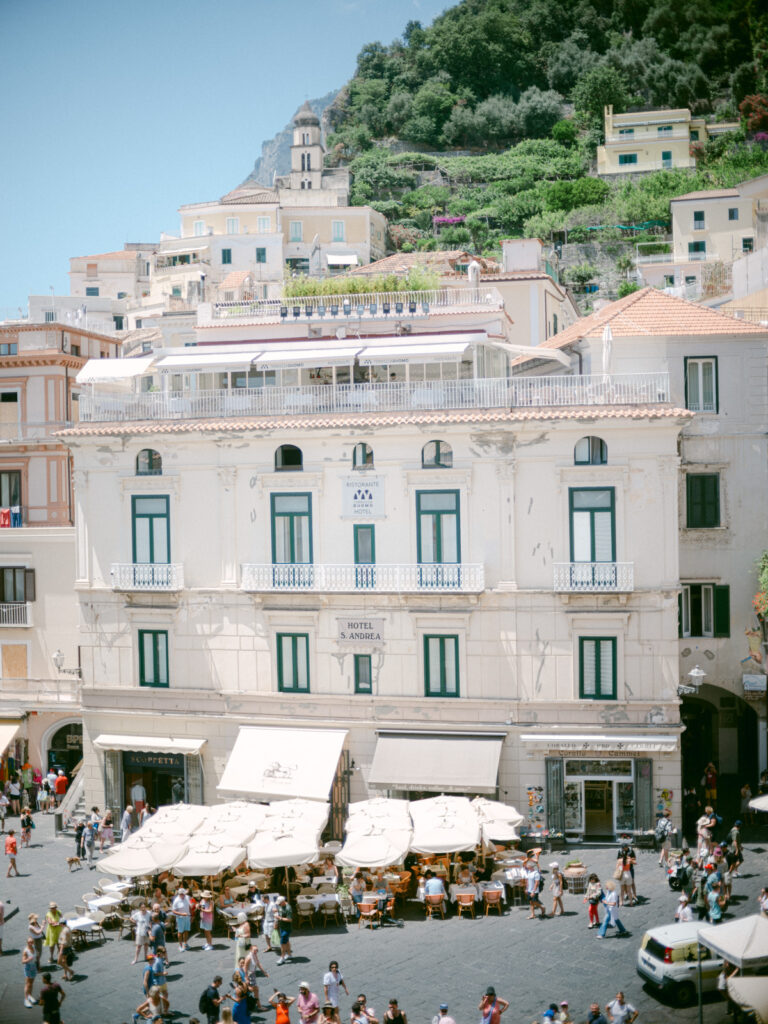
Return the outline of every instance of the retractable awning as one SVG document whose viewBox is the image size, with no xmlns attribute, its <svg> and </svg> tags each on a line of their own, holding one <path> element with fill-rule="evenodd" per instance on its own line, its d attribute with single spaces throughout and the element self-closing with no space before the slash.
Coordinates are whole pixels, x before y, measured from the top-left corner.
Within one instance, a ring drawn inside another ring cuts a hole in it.
<svg viewBox="0 0 768 1024">
<path fill-rule="evenodd" d="M 504 736 L 499 734 L 380 732 L 378 738 L 368 782 L 371 787 L 406 790 L 412 789 L 445 793 L 496 793 L 498 767 Z"/>
<path fill-rule="evenodd" d="M 205 743 L 206 739 L 152 736 L 119 735 L 101 734 L 94 741 L 94 746 L 99 749 L 106 750 L 177 754 L 198 754 Z"/>
<path fill-rule="evenodd" d="M 327 263 L 332 266 L 344 266 L 359 265 L 359 259 L 356 254 L 346 254 L 328 253 L 326 256 Z"/>
<path fill-rule="evenodd" d="M 277 349 L 263 352 L 255 362 L 255 368 L 259 370 L 268 370 L 297 365 L 307 365 L 316 367 L 352 364 L 361 346 L 343 347 L 328 346 L 323 348 L 307 349 Z"/>
<path fill-rule="evenodd" d="M 290 729 L 248 726 L 241 726 L 221 780 L 217 788 L 221 791 L 255 794 L 264 799 L 297 797 L 313 800 L 328 800 L 347 730 Z"/>
<path fill-rule="evenodd" d="M 529 747 L 544 747 L 574 754 L 605 751 L 614 751 L 618 753 L 675 751 L 678 747 L 679 735 L 660 734 L 638 735 L 604 733 L 600 735 L 544 733 L 522 733 L 520 737 L 522 743 Z"/>
<path fill-rule="evenodd" d="M 21 725 L 21 721 L 0 721 L 0 755 L 4 752 L 17 735 Z"/>
<path fill-rule="evenodd" d="M 360 353 L 358 359 L 360 365 L 378 365 L 409 361 L 447 361 L 461 358 L 471 345 L 488 340 L 486 332 L 476 332 L 463 334 L 423 336 L 416 339 L 403 340 L 387 339 L 388 344 L 366 346 Z"/>
<path fill-rule="evenodd" d="M 229 352 L 216 353 L 204 352 L 191 348 L 188 353 L 164 356 L 157 361 L 155 369 L 173 372 L 178 372 L 187 370 L 204 372 L 214 370 L 219 368 L 224 369 L 235 367 L 250 368 L 251 363 L 261 355 L 261 349 L 235 353 Z"/>
<path fill-rule="evenodd" d="M 154 361 L 154 355 L 141 357 L 120 359 L 110 358 L 89 360 L 76 376 L 77 383 L 83 384 L 127 380 L 131 379 L 146 372 Z"/>
</svg>

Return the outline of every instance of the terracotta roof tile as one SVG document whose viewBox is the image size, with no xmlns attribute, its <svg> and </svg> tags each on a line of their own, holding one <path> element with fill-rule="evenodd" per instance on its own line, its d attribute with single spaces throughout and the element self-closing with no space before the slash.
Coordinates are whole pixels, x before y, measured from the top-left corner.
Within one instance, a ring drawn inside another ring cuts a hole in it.
<svg viewBox="0 0 768 1024">
<path fill-rule="evenodd" d="M 139 250 L 121 250 L 117 251 L 83 256 L 72 257 L 73 259 L 96 260 L 129 260 L 139 255 Z"/>
<path fill-rule="evenodd" d="M 415 411 L 404 413 L 356 413 L 308 416 L 236 417 L 220 419 L 118 422 L 112 423 L 86 423 L 58 432 L 53 436 L 65 438 L 96 436 L 125 436 L 200 432 L 205 433 L 311 429 L 365 428 L 473 423 L 515 423 L 572 420 L 592 422 L 605 419 L 656 420 L 694 417 L 690 411 L 666 405 L 638 405 L 634 406 L 588 406 L 448 411 Z"/>
<path fill-rule="evenodd" d="M 249 271 L 231 271 L 221 282 L 218 286 L 220 290 L 239 287 L 251 276 Z"/>
</svg>

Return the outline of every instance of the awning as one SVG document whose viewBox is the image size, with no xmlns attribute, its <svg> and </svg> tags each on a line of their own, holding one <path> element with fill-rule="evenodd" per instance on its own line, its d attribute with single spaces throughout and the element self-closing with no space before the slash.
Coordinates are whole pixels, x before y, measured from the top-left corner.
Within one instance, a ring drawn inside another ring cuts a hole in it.
<svg viewBox="0 0 768 1024">
<path fill-rule="evenodd" d="M 172 372 L 191 371 L 207 372 L 218 368 L 225 369 L 233 367 L 245 369 L 249 369 L 252 362 L 261 355 L 261 349 L 235 353 L 229 352 L 216 353 L 211 351 L 203 352 L 191 346 L 189 351 L 183 354 L 162 356 L 156 363 L 156 369 Z"/>
<path fill-rule="evenodd" d="M 378 365 L 409 361 L 447 361 L 460 358 L 472 344 L 488 340 L 486 332 L 422 336 L 397 342 L 393 339 L 387 339 L 391 344 L 366 346 L 360 353 L 358 359 L 360 365 Z"/>
<path fill-rule="evenodd" d="M 768 978 L 756 976 L 730 978 L 727 982 L 727 990 L 730 997 L 742 1010 L 753 1013 L 757 1024 L 768 1024 Z"/>
<path fill-rule="evenodd" d="M 717 955 L 722 957 L 732 964 L 741 968 L 763 968 L 768 966 L 768 919 L 756 914 L 712 926 L 700 928 L 698 932 L 698 941 Z"/>
<path fill-rule="evenodd" d="M 112 750 L 175 754 L 198 754 L 206 741 L 206 738 L 183 738 L 154 736 L 114 735 L 102 734 L 95 739 L 93 744 L 96 748 L 104 750 Z"/>
<path fill-rule="evenodd" d="M 329 266 L 355 266 L 359 264 L 359 257 L 355 254 L 346 254 L 328 253 L 326 255 L 326 259 Z"/>
<path fill-rule="evenodd" d="M 126 380 L 131 379 L 146 372 L 155 360 L 153 355 L 133 358 L 117 359 L 113 358 L 95 359 L 89 360 L 76 376 L 77 383 L 82 384 Z"/>
<path fill-rule="evenodd" d="M 352 347 L 348 345 L 344 347 L 328 346 L 323 348 L 307 349 L 302 350 L 297 348 L 285 349 L 278 349 L 263 352 L 255 361 L 255 368 L 259 370 L 269 370 L 293 365 L 303 364 L 315 367 L 352 364 L 360 348 L 359 344 Z"/>
<path fill-rule="evenodd" d="M 263 798 L 296 797 L 324 801 L 328 800 L 347 730 L 290 729 L 246 726 L 241 726 L 221 780 L 217 788 L 222 791 L 257 794 Z"/>
<path fill-rule="evenodd" d="M 603 734 L 599 736 L 586 734 L 530 733 L 521 733 L 521 742 L 529 747 L 545 748 L 564 752 L 575 756 L 581 753 L 602 752 L 611 751 L 617 754 L 637 752 L 672 752 L 677 750 L 679 742 L 679 735 L 651 734 L 647 735 Z"/>
<path fill-rule="evenodd" d="M 380 732 L 378 738 L 368 782 L 372 787 L 407 790 L 411 789 L 439 792 L 466 793 L 496 792 L 498 767 L 504 736 L 477 734 Z"/>
<path fill-rule="evenodd" d="M 19 731 L 21 725 L 21 721 L 0 721 L 0 756 L 7 748 L 14 739 Z"/>
</svg>

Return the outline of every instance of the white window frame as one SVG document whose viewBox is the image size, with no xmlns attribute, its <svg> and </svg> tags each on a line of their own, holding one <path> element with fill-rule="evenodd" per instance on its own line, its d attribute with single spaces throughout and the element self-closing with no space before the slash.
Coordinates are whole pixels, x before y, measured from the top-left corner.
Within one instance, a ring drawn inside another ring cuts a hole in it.
<svg viewBox="0 0 768 1024">
<path fill-rule="evenodd" d="M 716 412 L 718 407 L 718 381 L 717 377 L 718 361 L 713 357 L 689 357 L 685 364 L 687 378 L 686 382 L 687 398 L 687 406 L 689 410 L 697 412 Z M 705 405 L 704 398 L 703 367 L 705 363 L 712 365 L 712 407 Z M 698 393 L 698 402 L 693 404 L 691 384 L 691 374 L 692 369 L 696 370 Z"/>
<path fill-rule="evenodd" d="M 206 227 L 205 222 L 201 220 L 193 221 L 193 235 L 196 237 L 201 237 L 205 235 L 205 229 Z"/>
<path fill-rule="evenodd" d="M 702 637 L 710 638 L 714 637 L 714 584 L 709 583 L 705 584 L 693 584 L 701 587 L 701 609 Z M 691 584 L 682 584 L 682 618 L 681 629 L 682 637 L 687 638 L 691 637 L 690 592 Z"/>
<path fill-rule="evenodd" d="M 345 222 L 342 220 L 332 220 L 332 242 L 346 242 L 345 233 Z"/>
<path fill-rule="evenodd" d="M 240 224 L 239 217 L 226 217 L 226 235 L 236 235 L 240 233 Z"/>
<path fill-rule="evenodd" d="M 271 226 L 271 218 L 266 216 L 259 216 L 257 219 L 257 233 L 269 233 Z"/>
<path fill-rule="evenodd" d="M 303 221 L 289 221 L 289 242 L 303 242 Z"/>
</svg>

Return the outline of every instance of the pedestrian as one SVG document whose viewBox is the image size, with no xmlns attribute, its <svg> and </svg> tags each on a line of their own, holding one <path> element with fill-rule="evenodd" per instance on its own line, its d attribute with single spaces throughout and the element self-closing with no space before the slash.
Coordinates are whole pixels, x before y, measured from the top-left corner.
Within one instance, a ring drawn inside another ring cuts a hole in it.
<svg viewBox="0 0 768 1024">
<path fill-rule="evenodd" d="M 569 1010 L 569 1005 L 567 1001 L 563 1000 L 560 1004 L 560 1009 L 555 1019 L 560 1024 L 573 1024 L 573 1019 Z"/>
<path fill-rule="evenodd" d="M 388 1024 L 407 1024 L 407 1017 L 404 1011 L 400 1010 L 397 998 L 390 998 L 387 1011 L 384 1014 L 384 1021 Z"/>
<path fill-rule="evenodd" d="M 299 1015 L 302 1024 L 318 1024 L 320 1012 L 318 996 L 310 991 L 309 982 L 303 981 L 299 985 L 299 993 L 296 1002 Z"/>
<path fill-rule="evenodd" d="M 329 1003 L 325 1003 L 322 1008 L 322 1015 L 320 1024 L 340 1024 L 337 1008 Z"/>
<path fill-rule="evenodd" d="M 39 971 L 40 965 L 42 952 L 44 935 L 44 929 L 39 920 L 38 915 L 31 912 L 28 916 L 28 937 L 32 938 L 35 945 L 36 953 L 36 964 Z"/>
<path fill-rule="evenodd" d="M 0 833 L 5 833 L 5 822 L 10 802 L 4 791 L 0 791 Z"/>
<path fill-rule="evenodd" d="M 177 935 L 179 942 L 179 950 L 183 952 L 188 949 L 188 940 L 191 929 L 191 909 L 189 897 L 185 888 L 180 887 L 177 892 L 173 900 L 171 907 L 171 912 L 175 918 Z M 236 963 L 238 958 L 236 955 Z"/>
<path fill-rule="evenodd" d="M 291 940 L 292 920 L 292 909 L 283 895 L 278 898 L 276 922 L 280 938 L 280 947 L 281 955 L 277 962 L 282 965 L 292 958 Z"/>
<path fill-rule="evenodd" d="M 757 899 L 759 906 L 761 915 L 768 918 L 768 888 L 763 887 Z"/>
<path fill-rule="evenodd" d="M 269 1003 L 274 1007 L 276 1013 L 275 1020 L 275 1024 L 290 1024 L 290 1014 L 289 1010 L 296 997 L 288 997 L 283 993 L 275 990 L 269 999 Z"/>
<path fill-rule="evenodd" d="M 130 837 L 133 830 L 133 805 L 127 805 L 122 815 L 120 828 L 121 830 L 121 842 L 123 842 Z"/>
<path fill-rule="evenodd" d="M 693 904 L 699 921 L 704 920 L 707 915 L 708 907 L 706 883 L 706 875 L 703 869 L 698 868 L 695 877 L 695 884 L 692 893 Z"/>
<path fill-rule="evenodd" d="M 17 868 L 16 859 L 18 850 L 16 837 L 14 829 L 10 829 L 5 840 L 5 853 L 8 860 L 8 869 L 5 877 L 11 877 L 12 870 L 16 877 L 20 875 Z"/>
<path fill-rule="evenodd" d="M 154 909 L 151 916 L 150 939 L 153 953 L 156 955 L 160 948 L 164 948 L 166 944 L 164 925 L 161 920 L 159 909 Z"/>
<path fill-rule="evenodd" d="M 169 1003 L 167 981 L 168 962 L 166 956 L 166 950 L 164 945 L 158 947 L 152 965 L 152 973 L 154 984 L 159 991 L 163 1007 L 162 1013 L 167 1016 L 169 1009 Z"/>
<path fill-rule="evenodd" d="M 114 844 L 114 834 L 112 812 L 109 808 L 107 808 L 100 822 L 99 830 L 100 848 L 100 852 L 104 852 L 105 842 L 107 843 L 107 848 Z"/>
<path fill-rule="evenodd" d="M 236 985 L 232 998 L 232 1021 L 236 1024 L 250 1024 L 251 1018 L 248 1006 L 247 989 L 245 985 Z M 226 1008 L 222 1012 L 222 1021 L 226 1012 Z"/>
<path fill-rule="evenodd" d="M 0 956 L 4 955 L 3 954 L 3 948 L 2 944 L 3 940 L 3 932 L 5 917 L 5 905 L 1 898 L 0 900 Z"/>
<path fill-rule="evenodd" d="M 619 905 L 633 905 L 636 901 L 633 897 L 633 883 L 631 858 L 627 849 L 619 856 L 614 873 L 614 878 L 620 883 L 620 888 Z"/>
<path fill-rule="evenodd" d="M 376 1018 L 374 1009 L 367 1004 L 367 999 L 366 995 L 362 993 L 358 995 L 357 1000 L 361 1008 L 361 1013 L 364 1020 L 368 1024 L 379 1024 L 378 1019 Z"/>
<path fill-rule="evenodd" d="M 664 866 L 668 868 L 670 863 L 669 854 L 671 847 L 673 828 L 671 820 L 671 809 L 665 808 L 657 822 L 655 834 L 659 850 L 659 865 Z"/>
<path fill-rule="evenodd" d="M 236 966 L 241 958 L 244 959 L 250 946 L 251 936 L 250 925 L 248 921 L 247 916 L 243 911 L 237 914 L 237 926 L 235 930 L 235 958 Z"/>
<path fill-rule="evenodd" d="M 728 980 L 738 974 L 739 968 L 732 965 L 726 960 L 723 961 L 722 969 L 717 978 L 717 988 L 721 995 L 728 1005 L 726 1012 L 730 1015 L 733 1011 L 728 992 Z"/>
<path fill-rule="evenodd" d="M 248 992 L 255 1004 L 253 1008 L 259 1012 L 266 1009 L 261 1002 L 258 980 L 258 974 L 261 973 L 266 977 L 270 977 L 259 960 L 257 944 L 253 943 L 245 959 L 244 967 L 246 975 L 246 981 Z"/>
<path fill-rule="evenodd" d="M 689 898 L 686 893 L 682 893 L 678 899 L 678 906 L 675 913 L 675 920 L 678 922 L 684 922 L 693 921 L 693 910 L 690 904 Z"/>
<path fill-rule="evenodd" d="M 20 805 L 21 785 L 17 775 L 14 774 L 9 780 L 7 784 L 7 794 L 10 801 L 11 809 L 11 813 L 18 816 L 20 813 Z"/>
<path fill-rule="evenodd" d="M 602 886 L 597 873 L 591 873 L 588 878 L 587 890 L 583 902 L 588 905 L 588 917 L 590 929 L 600 926 L 600 920 L 598 908 L 603 896 Z"/>
<path fill-rule="evenodd" d="M 607 1019 L 600 1010 L 598 1002 L 592 1002 L 590 1006 L 590 1011 L 587 1020 L 587 1024 L 608 1024 Z"/>
<path fill-rule="evenodd" d="M 633 1024 L 639 1014 L 633 1005 L 626 1002 L 623 991 L 619 991 L 614 1000 L 607 1004 L 605 1009 L 608 1016 L 609 1024 Z"/>
<path fill-rule="evenodd" d="M 448 1015 L 449 1007 L 447 1003 L 441 1003 L 439 1007 L 439 1014 L 432 1018 L 432 1024 L 456 1024 L 455 1019 Z"/>
<path fill-rule="evenodd" d="M 711 760 L 705 767 L 702 779 L 702 784 L 704 787 L 704 797 L 705 801 L 715 807 L 717 802 L 718 772 L 714 764 Z"/>
<path fill-rule="evenodd" d="M 497 995 L 493 986 L 488 986 L 478 1005 L 478 1009 L 481 1013 L 482 1017 L 482 1024 L 498 1024 L 501 1016 L 509 1006 L 509 1002 Z"/>
<path fill-rule="evenodd" d="M 156 985 L 152 985 L 149 989 L 146 1000 L 137 1007 L 133 1017 L 134 1022 L 141 1018 L 153 1021 L 158 1018 L 162 1019 L 163 1005 L 161 993 L 159 989 Z"/>
<path fill-rule="evenodd" d="M 541 911 L 540 916 L 543 920 L 547 917 L 545 909 L 539 898 L 539 894 L 543 885 L 540 872 L 534 859 L 529 857 L 523 864 L 526 892 L 529 903 L 530 913 L 528 919 L 534 919 L 536 909 Z"/>
<path fill-rule="evenodd" d="M 350 1024 L 365 1024 L 365 1018 L 362 1012 L 362 1008 L 359 1002 L 355 1001 L 351 1006 L 350 1017 Z"/>
<path fill-rule="evenodd" d="M 20 821 L 21 831 L 21 842 L 22 846 L 30 846 L 32 830 L 35 826 L 30 808 L 25 806 L 22 810 Z"/>
<path fill-rule="evenodd" d="M 553 899 L 551 913 L 552 917 L 556 916 L 556 911 L 559 907 L 559 914 L 561 917 L 564 913 L 562 898 L 563 894 L 563 877 L 559 868 L 559 862 L 550 862 L 549 867 L 552 873 L 552 879 L 548 889 L 552 892 Z"/>
<path fill-rule="evenodd" d="M 607 881 L 604 885 L 604 895 L 602 900 L 605 910 L 605 914 L 603 923 L 598 932 L 598 939 L 604 938 L 608 927 L 615 926 L 618 930 L 618 935 L 622 937 L 630 934 L 623 925 L 618 916 L 618 896 L 616 892 L 616 887 L 614 881 Z"/>
<path fill-rule="evenodd" d="M 742 821 L 737 819 L 728 834 L 728 843 L 733 860 L 729 864 L 730 870 L 735 877 L 738 877 L 740 867 L 743 862 L 743 849 L 740 829 L 742 825 Z"/>
<path fill-rule="evenodd" d="M 146 959 L 148 953 L 150 938 L 150 930 L 152 926 L 152 916 L 147 907 L 145 902 L 141 902 L 138 908 L 131 913 L 131 918 L 135 925 L 135 947 L 134 958 L 131 963 L 136 964 L 140 958 Z"/>
<path fill-rule="evenodd" d="M 59 937 L 62 926 L 62 916 L 56 902 L 51 901 L 45 918 L 45 927 L 44 946 L 49 949 L 49 963 L 54 964 L 54 954 L 58 945 Z"/>
<path fill-rule="evenodd" d="M 90 870 L 95 870 L 95 865 L 93 859 L 95 844 L 95 838 L 97 826 L 91 821 L 85 823 L 82 840 L 88 864 Z"/>
<path fill-rule="evenodd" d="M 275 924 L 277 909 L 275 898 L 270 897 L 266 903 L 263 924 L 263 933 L 266 945 L 264 952 L 271 952 L 273 947 L 272 936 L 275 930 Z"/>
<path fill-rule="evenodd" d="M 59 951 L 57 959 L 57 964 L 62 968 L 64 980 L 72 981 L 74 976 L 71 967 L 74 960 L 73 937 L 72 931 L 65 920 L 59 935 Z"/>
<path fill-rule="evenodd" d="M 36 952 L 32 938 L 28 938 L 25 946 L 22 952 L 22 964 L 24 976 L 24 1004 L 27 1009 L 38 1002 L 33 995 L 34 980 L 37 975 Z"/>
<path fill-rule="evenodd" d="M 342 987 L 347 996 L 349 996 L 349 992 L 336 960 L 333 960 L 329 963 L 329 967 L 323 978 L 324 996 L 325 1002 L 331 1004 L 336 1010 L 339 1005 L 339 992 Z"/>
<path fill-rule="evenodd" d="M 707 898 L 708 906 L 708 918 L 711 924 L 715 925 L 719 924 L 722 919 L 723 908 L 726 902 L 724 897 L 721 893 L 721 882 L 714 882 Z"/>
<path fill-rule="evenodd" d="M 54 784 L 54 789 L 57 808 L 61 805 L 67 790 L 68 785 L 68 781 L 63 770 L 59 768 Z"/>
<path fill-rule="evenodd" d="M 214 911 L 214 903 L 212 893 L 208 889 L 200 893 L 199 911 L 200 929 L 204 932 L 205 940 L 202 949 L 206 951 L 210 951 L 214 950 L 212 935 Z"/>
<path fill-rule="evenodd" d="M 44 1024 L 61 1024 L 60 1008 L 66 996 L 59 984 L 52 982 L 51 973 L 46 972 L 42 976 L 43 986 L 40 993 L 40 1002 L 42 1009 Z"/>
<path fill-rule="evenodd" d="M 636 851 L 630 844 L 627 837 L 625 836 L 619 851 L 619 858 L 622 862 L 622 871 L 628 868 L 630 876 L 630 889 L 629 900 L 631 906 L 637 904 L 637 897 L 635 873 L 635 869 L 637 858 Z"/>
</svg>

